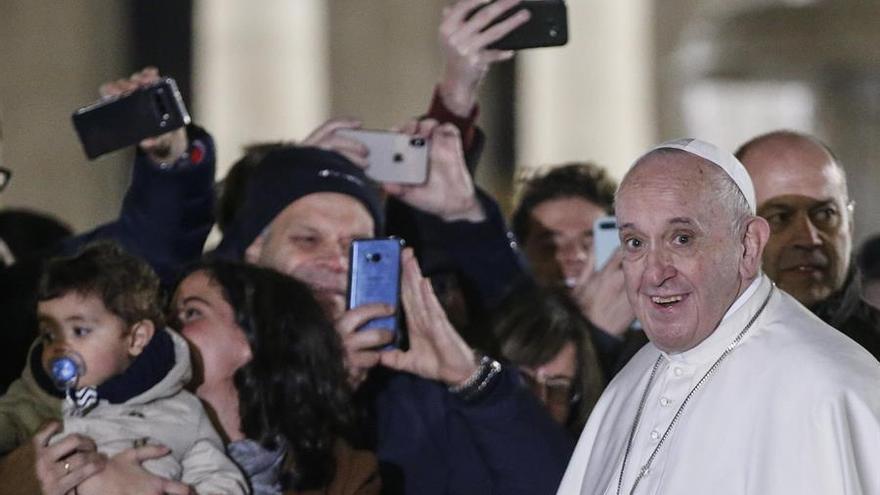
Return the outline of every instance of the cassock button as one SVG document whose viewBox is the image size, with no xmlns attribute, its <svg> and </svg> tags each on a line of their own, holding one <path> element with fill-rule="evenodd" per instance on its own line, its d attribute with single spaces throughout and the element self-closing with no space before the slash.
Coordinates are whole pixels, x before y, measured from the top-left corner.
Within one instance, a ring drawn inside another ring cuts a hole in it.
<svg viewBox="0 0 880 495">
<path fill-rule="evenodd" d="M 667 398 L 666 397 L 662 397 L 660 400 L 660 404 L 665 407 L 669 405 L 671 401 Z"/>
<path fill-rule="evenodd" d="M 657 430 L 653 430 L 650 434 L 650 437 L 654 440 L 658 440 L 660 437 L 660 435 L 658 431 Z"/>
</svg>

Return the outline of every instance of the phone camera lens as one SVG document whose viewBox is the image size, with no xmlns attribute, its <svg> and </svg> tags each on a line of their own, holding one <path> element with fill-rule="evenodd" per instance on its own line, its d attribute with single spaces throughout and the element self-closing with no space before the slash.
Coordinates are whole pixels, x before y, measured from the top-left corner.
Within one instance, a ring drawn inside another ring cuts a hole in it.
<svg viewBox="0 0 880 495">
<path fill-rule="evenodd" d="M 379 262 L 382 258 L 380 253 L 368 253 L 366 257 L 369 262 Z"/>
<path fill-rule="evenodd" d="M 424 147 L 426 143 L 424 138 L 418 137 L 414 138 L 413 137 L 410 141 L 411 146 L 419 148 Z"/>
<path fill-rule="evenodd" d="M 398 163 L 403 162 L 404 158 L 402 154 L 400 153 L 394 153 L 392 157 L 393 162 Z"/>
</svg>

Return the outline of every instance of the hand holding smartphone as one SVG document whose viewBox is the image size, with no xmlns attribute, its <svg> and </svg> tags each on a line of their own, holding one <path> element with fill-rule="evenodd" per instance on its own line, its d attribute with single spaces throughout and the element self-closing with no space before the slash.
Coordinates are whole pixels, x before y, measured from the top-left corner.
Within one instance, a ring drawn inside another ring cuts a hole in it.
<svg viewBox="0 0 880 495">
<path fill-rule="evenodd" d="M 358 239 L 352 242 L 350 254 L 347 307 L 351 309 L 365 304 L 380 303 L 394 307 L 394 315 L 370 320 L 358 330 L 379 329 L 394 332 L 394 340 L 384 349 L 398 347 L 400 339 L 399 326 L 401 255 L 404 242 L 399 238 Z"/>
<path fill-rule="evenodd" d="M 408 184 L 418 185 L 426 182 L 428 171 L 428 153 L 430 142 L 426 138 L 388 131 L 353 129 L 340 129 L 335 132 L 339 135 L 362 142 L 369 149 L 368 164 L 364 174 L 378 182 Z"/>
<path fill-rule="evenodd" d="M 153 84 L 142 87 L 130 93 L 105 99 L 91 105 L 79 109 L 72 115 L 73 123 L 87 156 L 92 159 L 113 151 L 137 144 L 144 139 L 161 135 L 189 124 L 190 118 L 175 81 L 170 78 L 163 78 Z"/>
<path fill-rule="evenodd" d="M 523 9 L 529 11 L 530 15 L 529 20 L 487 47 L 499 50 L 516 50 L 566 45 L 568 41 L 567 7 L 563 0 L 524 0 L 513 8 L 495 18 L 483 31 L 507 19 Z M 471 17 L 480 10 L 487 7 L 485 6 L 470 13 Z"/>
</svg>

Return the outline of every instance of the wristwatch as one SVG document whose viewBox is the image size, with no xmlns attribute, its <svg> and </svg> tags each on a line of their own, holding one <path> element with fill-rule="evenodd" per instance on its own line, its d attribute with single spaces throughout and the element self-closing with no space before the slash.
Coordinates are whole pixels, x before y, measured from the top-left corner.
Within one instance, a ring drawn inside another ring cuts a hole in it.
<svg viewBox="0 0 880 495">
<path fill-rule="evenodd" d="M 483 355 L 479 357 L 478 367 L 467 380 L 458 385 L 448 387 L 449 392 L 467 402 L 472 402 L 481 397 L 500 373 L 502 366 L 498 361 L 488 356 Z"/>
</svg>

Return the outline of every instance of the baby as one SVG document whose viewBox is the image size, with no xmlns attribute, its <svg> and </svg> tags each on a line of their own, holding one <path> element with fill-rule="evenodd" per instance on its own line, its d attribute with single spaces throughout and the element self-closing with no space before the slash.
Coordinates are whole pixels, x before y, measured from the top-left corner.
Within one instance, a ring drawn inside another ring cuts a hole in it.
<svg viewBox="0 0 880 495">
<path fill-rule="evenodd" d="M 21 378 L 0 401 L 0 414 L 8 414 L 9 401 L 16 401 L 22 417 L 32 416 L 41 403 L 39 390 L 28 394 L 27 389 L 36 387 L 64 398 L 62 407 L 64 432 L 51 441 L 56 442 L 70 433 L 79 433 L 93 438 L 101 453 L 112 455 L 135 446 L 157 443 L 170 448 L 169 456 L 143 462 L 144 468 L 155 474 L 189 484 L 200 494 L 240 494 L 248 491 L 246 482 L 236 466 L 226 457 L 222 443 L 197 398 L 183 388 L 191 378 L 189 349 L 182 337 L 164 327 L 159 302 L 159 280 L 146 263 L 109 244 L 99 244 L 88 247 L 75 257 L 51 260 L 46 267 L 39 286 L 37 312 L 41 338 L 31 352 L 31 361 L 39 360 L 40 366 L 28 365 Z M 27 420 L 17 422 L 0 420 L 0 436 L 11 434 L 26 438 L 34 432 L 7 432 L 12 424 L 28 424 Z"/>
</svg>

